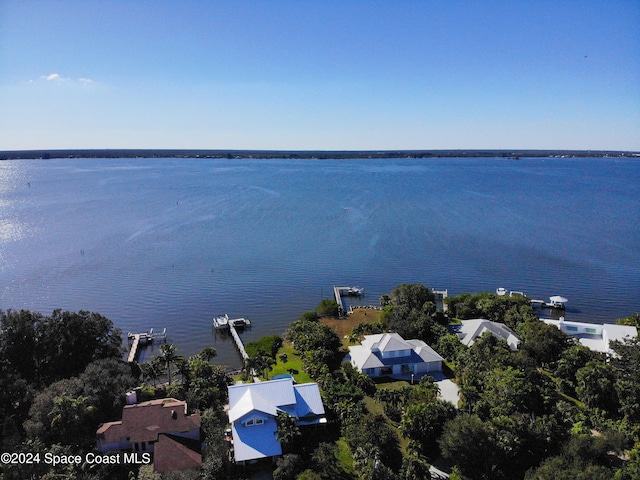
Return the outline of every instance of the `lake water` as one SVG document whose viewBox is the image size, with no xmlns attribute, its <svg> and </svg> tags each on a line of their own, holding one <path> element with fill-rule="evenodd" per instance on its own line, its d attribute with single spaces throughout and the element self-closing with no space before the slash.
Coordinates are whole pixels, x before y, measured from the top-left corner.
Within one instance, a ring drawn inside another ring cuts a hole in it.
<svg viewBox="0 0 640 480">
<path fill-rule="evenodd" d="M 145 159 L 0 161 L 0 309 L 32 309 L 49 315 L 54 308 L 97 311 L 113 320 L 125 333 L 165 327 L 182 355 L 191 355 L 208 345 L 219 349 L 218 363 L 237 366 L 241 363 L 230 340 L 211 331 L 211 318 L 218 313 L 250 317 L 254 327 L 243 334 L 245 341 L 283 332 L 288 324 L 332 294 L 332 285 L 357 285 L 366 288 L 365 302 L 373 303 L 399 283 L 421 282 L 431 287 L 447 288 L 450 295 L 465 292 L 494 291 L 498 287 L 523 291 L 531 297 L 545 299 L 557 293 L 570 299 L 566 319 L 607 323 L 640 310 L 640 163 L 629 159 L 446 159 L 414 160 L 257 160 Z"/>
</svg>

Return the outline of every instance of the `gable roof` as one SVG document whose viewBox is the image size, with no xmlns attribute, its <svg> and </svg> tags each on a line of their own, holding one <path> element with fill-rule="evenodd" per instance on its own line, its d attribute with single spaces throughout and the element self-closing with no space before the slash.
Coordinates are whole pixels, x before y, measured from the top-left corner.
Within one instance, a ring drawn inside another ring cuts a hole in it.
<svg viewBox="0 0 640 480">
<path fill-rule="evenodd" d="M 270 381 L 230 386 L 228 389 L 229 393 L 229 422 L 234 422 L 252 412 L 260 412 L 272 416 L 277 416 L 278 411 L 284 411 L 298 418 L 321 415 L 325 413 L 317 383 L 294 385 L 291 377 Z"/>
<path fill-rule="evenodd" d="M 373 351 L 387 352 L 407 350 L 412 348 L 398 333 L 386 333 L 382 334 L 365 335 L 362 345 Z"/>
<path fill-rule="evenodd" d="M 162 473 L 173 470 L 195 469 L 201 467 L 202 463 L 202 455 L 199 441 L 180 437 L 168 434 L 160 434 L 158 440 L 154 448 L 154 459 L 153 463 L 155 472 Z"/>
<path fill-rule="evenodd" d="M 410 344 L 403 339 L 399 334 L 395 333 L 388 333 L 383 335 L 381 339 L 373 345 L 373 348 L 377 348 L 382 352 L 386 352 L 407 350 L 412 348 Z"/>
<path fill-rule="evenodd" d="M 165 433 L 189 432 L 194 429 L 199 429 L 201 421 L 199 413 L 187 415 L 187 403 L 173 398 L 163 398 L 132 405 L 126 405 L 123 409 L 122 420 L 101 424 L 96 433 L 100 441 L 107 443 L 117 443 L 123 438 L 128 438 L 131 443 L 157 441 L 160 434 Z"/>
<path fill-rule="evenodd" d="M 452 325 L 451 328 L 453 332 L 457 334 L 463 344 L 470 346 L 474 343 L 476 339 L 482 336 L 485 332 L 489 332 L 495 337 L 506 341 L 512 350 L 516 350 L 520 342 L 518 338 L 512 330 L 502 323 L 494 322 L 484 319 L 463 320 L 460 325 Z"/>
<path fill-rule="evenodd" d="M 387 334 L 366 335 L 360 346 L 350 346 L 349 351 L 351 358 L 361 370 L 373 368 L 379 368 L 399 364 L 407 364 L 426 363 L 442 361 L 442 357 L 423 341 L 418 339 L 404 340 L 398 333 L 385 333 Z M 383 358 L 381 353 L 387 353 L 393 351 L 403 351 L 409 349 L 409 355 L 387 358 Z"/>
<path fill-rule="evenodd" d="M 280 443 L 277 438 L 277 425 L 274 418 L 267 418 L 263 425 L 253 426 L 247 426 L 239 422 L 232 423 L 232 432 L 234 456 L 234 460 L 238 462 L 280 455 L 282 454 L 282 449 Z"/>
<path fill-rule="evenodd" d="M 325 413 L 317 383 L 294 385 L 291 377 L 270 381 L 229 386 L 229 420 L 232 425 L 232 432 L 234 444 L 234 457 L 236 462 L 274 456 L 282 454 L 282 450 L 276 435 L 277 427 L 275 418 L 280 410 L 297 418 L 299 425 L 318 423 L 322 422 L 321 417 Z M 245 420 L 256 414 L 264 421 L 259 425 L 245 425 Z"/>
</svg>

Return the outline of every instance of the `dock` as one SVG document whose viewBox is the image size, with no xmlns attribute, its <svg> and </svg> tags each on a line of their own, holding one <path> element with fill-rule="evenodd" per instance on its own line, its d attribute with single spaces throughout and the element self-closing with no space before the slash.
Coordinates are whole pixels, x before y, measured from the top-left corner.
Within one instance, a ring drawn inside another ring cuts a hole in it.
<svg viewBox="0 0 640 480">
<path fill-rule="evenodd" d="M 149 332 L 137 333 L 128 332 L 128 339 L 130 344 L 130 348 L 127 360 L 127 362 L 132 362 L 137 359 L 140 347 L 154 342 L 154 340 L 159 340 L 166 341 L 166 327 L 160 332 L 155 332 L 150 328 Z"/>
<path fill-rule="evenodd" d="M 338 317 L 344 317 L 346 311 L 343 299 L 344 296 L 353 296 L 362 297 L 364 294 L 364 289 L 359 287 L 339 286 L 333 286 L 335 300 L 338 305 Z"/>
<path fill-rule="evenodd" d="M 234 324 L 231 321 L 228 325 L 229 330 L 234 341 L 242 357 L 243 361 L 247 360 L 249 357 L 246 351 Z"/>
<path fill-rule="evenodd" d="M 551 297 L 549 302 L 542 300 L 535 299 L 531 299 L 530 302 L 534 308 L 545 308 L 561 310 L 566 310 L 566 304 L 569 301 L 565 298 L 557 295 Z"/>
<path fill-rule="evenodd" d="M 247 318 L 236 318 L 230 319 L 228 314 L 222 314 L 217 316 L 213 318 L 212 322 L 215 329 L 220 330 L 225 330 L 232 326 L 239 328 L 246 328 L 251 327 L 251 321 Z"/>
</svg>

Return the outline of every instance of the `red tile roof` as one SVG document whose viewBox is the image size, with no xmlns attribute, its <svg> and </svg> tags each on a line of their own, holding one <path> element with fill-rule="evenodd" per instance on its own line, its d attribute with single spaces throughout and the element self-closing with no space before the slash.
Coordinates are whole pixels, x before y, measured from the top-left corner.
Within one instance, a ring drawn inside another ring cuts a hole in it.
<svg viewBox="0 0 640 480">
<path fill-rule="evenodd" d="M 202 463 L 202 456 L 199 450 L 199 441 L 191 441 L 174 436 L 161 434 L 158 441 L 155 445 L 154 454 L 154 471 L 158 473 L 162 473 L 173 470 L 196 469 L 201 467 Z"/>
<path fill-rule="evenodd" d="M 194 429 L 199 429 L 201 421 L 199 413 L 188 415 L 186 402 L 170 398 L 164 398 L 127 406 L 123 408 L 122 420 L 103 424 L 96 432 L 101 442 L 108 443 L 119 442 L 121 438 L 127 438 L 131 443 L 157 441 L 160 433 L 186 433 Z"/>
</svg>

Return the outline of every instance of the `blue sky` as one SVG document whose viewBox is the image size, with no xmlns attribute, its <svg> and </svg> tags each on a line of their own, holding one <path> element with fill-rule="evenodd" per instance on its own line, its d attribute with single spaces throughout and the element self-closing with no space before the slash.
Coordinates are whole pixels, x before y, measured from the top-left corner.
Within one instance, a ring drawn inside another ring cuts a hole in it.
<svg viewBox="0 0 640 480">
<path fill-rule="evenodd" d="M 0 0 L 0 150 L 74 148 L 334 149 L 589 149 L 640 150 L 640 1 L 564 1 L 297 1 L 27 0 Z"/>
</svg>

